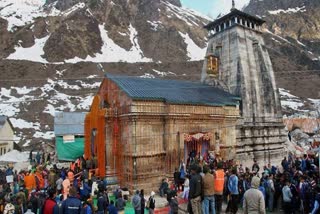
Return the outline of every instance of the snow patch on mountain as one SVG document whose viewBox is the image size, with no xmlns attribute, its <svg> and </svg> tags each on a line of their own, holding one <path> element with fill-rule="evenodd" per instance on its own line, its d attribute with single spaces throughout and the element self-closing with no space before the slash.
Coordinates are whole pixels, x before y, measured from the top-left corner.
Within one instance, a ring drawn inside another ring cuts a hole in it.
<svg viewBox="0 0 320 214">
<path fill-rule="evenodd" d="M 140 76 L 141 78 L 145 78 L 154 79 L 155 77 L 155 76 L 149 73 L 145 73 L 145 74 Z"/>
<path fill-rule="evenodd" d="M 70 63 L 75 63 L 83 61 L 96 62 L 118 62 L 120 61 L 132 63 L 139 62 L 152 62 L 152 59 L 145 57 L 142 51 L 138 42 L 138 34 L 135 28 L 130 24 L 129 28 L 130 36 L 130 40 L 133 45 L 131 49 L 128 51 L 122 48 L 115 43 L 108 35 L 108 31 L 104 29 L 104 25 L 99 25 L 101 36 L 103 43 L 103 45 L 101 49 L 101 53 L 97 53 L 94 58 L 88 55 L 86 59 L 82 59 L 77 57 L 70 59 L 64 61 Z"/>
<path fill-rule="evenodd" d="M 313 99 L 309 98 L 308 100 L 310 100 L 319 110 L 320 112 L 320 99 Z"/>
<path fill-rule="evenodd" d="M 72 7 L 65 11 L 63 13 L 64 16 L 67 16 L 71 14 L 79 9 L 81 9 L 85 7 L 86 5 L 84 4 L 86 3 L 80 2 L 78 3 Z"/>
<path fill-rule="evenodd" d="M 301 6 L 303 7 L 289 8 L 286 10 L 281 9 L 270 11 L 268 11 L 269 14 L 276 15 L 283 13 L 293 13 L 302 12 L 306 12 L 305 6 Z"/>
<path fill-rule="evenodd" d="M 296 96 L 291 94 L 290 91 L 282 88 L 279 88 L 279 91 L 281 99 L 281 105 L 284 107 L 289 108 L 295 110 L 299 110 L 300 107 L 304 106 L 304 104 L 299 97 Z"/>
<path fill-rule="evenodd" d="M 190 26 L 199 26 L 200 22 L 202 24 L 200 25 L 205 25 L 206 23 L 202 22 L 200 18 L 207 20 L 211 20 L 211 18 L 205 16 L 192 10 L 174 5 L 166 1 L 164 1 L 162 2 L 166 5 L 166 9 L 168 13 L 169 11 L 169 16 L 167 17 L 171 18 L 173 16 L 177 17 L 178 19 L 182 20 L 188 24 Z"/>
<path fill-rule="evenodd" d="M 304 47 L 305 47 L 307 46 L 298 40 L 296 40 L 298 44 L 299 44 Z"/>
<path fill-rule="evenodd" d="M 286 42 L 292 45 L 292 43 L 288 40 L 272 32 L 266 28 L 264 28 L 263 31 L 272 35 L 284 41 L 285 42 Z M 271 39 L 276 40 L 274 38 Z"/>
<path fill-rule="evenodd" d="M 49 139 L 47 140 L 53 139 L 54 135 L 54 132 L 53 131 L 49 131 L 45 132 L 36 131 L 34 135 L 33 136 L 34 138 L 38 138 Z"/>
<path fill-rule="evenodd" d="M 281 105 L 289 108 L 295 110 L 300 110 L 298 109 L 304 105 L 301 101 L 297 101 L 291 100 L 292 101 L 285 100 L 281 100 Z"/>
<path fill-rule="evenodd" d="M 19 118 L 19 119 L 14 118 L 10 118 L 10 122 L 12 123 L 13 127 L 21 129 L 35 129 L 40 130 L 40 123 L 36 122 L 35 123 L 33 122 L 29 122 Z"/>
<path fill-rule="evenodd" d="M 85 88 L 92 89 L 99 88 L 99 87 L 101 84 L 101 82 L 96 82 L 92 84 L 86 83 L 80 80 L 76 80 L 76 82 L 77 82 L 82 86 L 80 87 Z"/>
<path fill-rule="evenodd" d="M 80 90 L 81 88 L 77 85 L 71 85 L 66 82 L 62 80 L 56 80 L 56 84 L 57 84 L 63 88 L 63 89 L 67 89 Z"/>
<path fill-rule="evenodd" d="M 56 113 L 54 106 L 50 104 L 47 104 L 46 108 L 45 108 L 44 112 L 49 114 L 54 117 L 55 115 L 55 111 Z"/>
<path fill-rule="evenodd" d="M 94 97 L 93 94 L 91 94 L 87 96 L 82 99 L 81 100 L 79 103 L 77 107 L 81 109 L 83 109 L 89 111 L 91 105 Z"/>
<path fill-rule="evenodd" d="M 153 31 L 157 31 L 159 26 L 161 26 L 162 22 L 160 21 L 149 21 L 148 19 L 147 24 L 148 22 L 151 26 L 151 28 Z"/>
<path fill-rule="evenodd" d="M 172 75 L 176 76 L 176 74 L 172 72 L 168 71 L 170 72 L 164 72 L 154 69 L 151 70 L 161 77 L 166 77 L 164 76 Z"/>
<path fill-rule="evenodd" d="M 20 46 L 16 46 L 15 51 L 14 53 L 10 54 L 7 58 L 7 59 L 20 60 L 27 60 L 31 61 L 44 63 L 48 63 L 47 60 L 42 57 L 43 54 L 44 56 L 44 52 L 43 50 L 44 46 L 50 35 L 48 35 L 44 37 L 39 39 L 35 39 L 35 43 L 32 47 L 26 48 L 24 48 Z"/>
<path fill-rule="evenodd" d="M 26 94 L 36 89 L 32 88 L 28 89 L 24 87 L 20 88 L 15 87 L 12 89 L 7 89 L 3 87 L 3 88 L 0 89 L 0 115 L 5 115 L 9 117 L 12 117 L 16 115 L 20 112 L 20 108 L 19 107 L 20 103 L 28 103 L 28 101 L 36 99 L 34 98 L 36 97 Z M 11 95 L 12 94 L 12 90 L 16 90 L 18 94 L 23 95 L 18 97 Z"/>
<path fill-rule="evenodd" d="M 16 90 L 18 94 L 23 95 L 29 94 L 31 92 L 37 90 L 37 87 L 34 87 L 28 88 L 25 86 L 21 88 L 19 87 L 10 87 L 15 90 Z"/>
<path fill-rule="evenodd" d="M 190 59 L 190 61 L 194 61 L 203 60 L 204 57 L 206 52 L 206 48 L 201 48 L 197 45 L 194 42 L 190 37 L 188 33 L 184 33 L 180 32 L 179 33 L 184 40 L 184 41 L 187 45 L 187 48 L 188 56 Z"/>
<path fill-rule="evenodd" d="M 12 31 L 15 27 L 23 26 L 28 23 L 32 22 L 34 18 L 47 15 L 42 11 L 42 6 L 44 5 L 45 1 L 41 0 L 1 0 L 0 3 L 0 16 L 8 21 L 8 28 L 7 26 L 8 31 Z"/>
<path fill-rule="evenodd" d="M 43 0 L 0 0 L 0 16 L 8 21 L 8 28 L 7 26 L 8 31 L 14 31 L 15 27 L 19 27 L 33 22 L 34 19 L 38 17 L 57 16 L 61 15 L 66 17 L 78 10 L 84 8 L 86 5 L 82 2 L 78 3 L 72 7 L 65 11 L 60 11 L 54 7 L 55 3 L 52 4 L 47 7 L 45 11 L 44 7 L 45 1 Z M 89 14 L 91 12 L 87 10 Z"/>
</svg>

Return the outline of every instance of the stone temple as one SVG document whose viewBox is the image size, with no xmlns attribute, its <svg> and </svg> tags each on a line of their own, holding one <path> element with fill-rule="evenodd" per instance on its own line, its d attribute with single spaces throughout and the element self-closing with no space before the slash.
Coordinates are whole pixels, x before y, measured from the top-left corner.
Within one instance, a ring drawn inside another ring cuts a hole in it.
<svg viewBox="0 0 320 214">
<path fill-rule="evenodd" d="M 244 163 L 251 163 L 254 157 L 260 164 L 270 162 L 274 163 L 279 161 L 285 155 L 284 144 L 286 140 L 286 134 L 284 128 L 278 90 L 276 86 L 274 73 L 271 61 L 265 44 L 263 39 L 261 30 L 264 20 L 238 10 L 233 7 L 230 13 L 208 24 L 204 27 L 209 31 L 208 45 L 206 59 L 203 66 L 201 77 L 201 82 L 222 88 L 232 94 L 241 97 L 240 111 L 241 117 L 237 124 L 236 133 L 236 159 Z"/>
</svg>

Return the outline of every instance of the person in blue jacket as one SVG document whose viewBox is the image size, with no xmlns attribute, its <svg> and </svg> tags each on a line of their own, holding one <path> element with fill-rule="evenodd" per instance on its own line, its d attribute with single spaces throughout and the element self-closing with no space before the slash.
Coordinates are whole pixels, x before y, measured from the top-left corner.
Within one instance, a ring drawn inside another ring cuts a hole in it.
<svg viewBox="0 0 320 214">
<path fill-rule="evenodd" d="M 76 197 L 77 193 L 77 191 L 75 187 L 71 187 L 70 189 L 68 198 L 64 201 L 62 203 L 62 214 L 79 214 L 81 213 L 82 205 L 81 200 Z"/>
<path fill-rule="evenodd" d="M 108 213 L 111 214 L 118 214 L 118 211 L 114 204 L 114 202 L 115 201 L 111 200 L 109 205 L 108 208 Z"/>
<path fill-rule="evenodd" d="M 230 193 L 230 199 L 228 203 L 226 212 L 230 212 L 234 214 L 237 213 L 238 209 L 239 197 L 238 180 L 237 173 L 237 169 L 233 167 L 231 176 L 229 177 L 227 187 Z"/>
</svg>

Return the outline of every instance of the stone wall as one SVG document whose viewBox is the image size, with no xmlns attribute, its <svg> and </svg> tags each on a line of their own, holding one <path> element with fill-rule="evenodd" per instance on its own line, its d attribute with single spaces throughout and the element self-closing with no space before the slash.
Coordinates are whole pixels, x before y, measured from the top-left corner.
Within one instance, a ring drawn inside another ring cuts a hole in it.
<svg viewBox="0 0 320 214">
<path fill-rule="evenodd" d="M 216 107 L 181 105 L 167 105 L 161 102 L 153 102 L 133 101 L 132 105 L 128 108 L 128 112 L 123 112 L 119 115 L 120 125 L 119 147 L 117 151 L 122 153 L 116 158 L 112 151 L 114 151 L 112 143 L 113 139 L 112 127 L 107 126 L 106 130 L 107 134 L 107 159 L 109 162 L 118 161 L 122 162 L 118 177 L 121 181 L 122 185 L 134 189 L 143 189 L 147 192 L 158 190 L 162 178 L 168 176 L 172 177 L 175 167 L 179 167 L 179 161 L 184 158 L 184 141 L 183 134 L 206 132 L 215 133 L 219 133 L 220 137 L 219 142 L 223 147 L 221 154 L 231 156 L 233 152 L 229 149 L 234 148 L 236 141 L 236 122 L 239 116 L 239 110 L 235 107 Z M 213 137 L 210 141 L 210 151 L 215 149 L 216 141 Z M 112 119 L 108 119 L 111 120 L 106 124 L 112 124 Z M 236 155 L 234 150 L 233 157 Z"/>
<path fill-rule="evenodd" d="M 239 25 L 235 25 L 227 29 L 212 36 L 209 40 L 207 54 L 212 53 L 218 56 L 220 60 L 219 69 L 219 77 L 214 79 L 207 75 L 206 70 L 207 64 L 204 62 L 201 78 L 202 82 L 221 87 L 233 94 L 240 96 L 242 100 L 240 105 L 241 113 L 241 118 L 238 122 L 237 131 L 237 159 L 250 166 L 254 157 L 261 163 L 266 163 L 270 161 L 277 164 L 285 154 L 284 149 L 284 143 L 286 140 L 286 135 L 282 121 L 281 106 L 277 87 L 276 87 L 274 74 L 270 58 L 263 39 L 261 32 Z"/>
</svg>

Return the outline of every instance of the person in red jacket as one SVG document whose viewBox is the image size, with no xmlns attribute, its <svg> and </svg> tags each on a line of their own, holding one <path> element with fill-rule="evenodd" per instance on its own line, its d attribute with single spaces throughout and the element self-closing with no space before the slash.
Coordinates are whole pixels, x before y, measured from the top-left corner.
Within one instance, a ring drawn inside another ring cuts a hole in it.
<svg viewBox="0 0 320 214">
<path fill-rule="evenodd" d="M 45 214 L 53 214 L 54 212 L 54 208 L 56 204 L 56 201 L 54 200 L 56 195 L 56 190 L 53 188 L 49 188 L 47 192 L 49 196 L 45 201 L 42 209 L 42 213 Z"/>
</svg>

